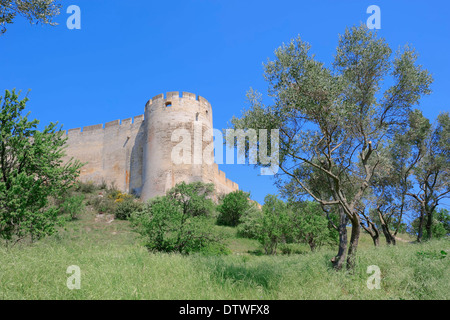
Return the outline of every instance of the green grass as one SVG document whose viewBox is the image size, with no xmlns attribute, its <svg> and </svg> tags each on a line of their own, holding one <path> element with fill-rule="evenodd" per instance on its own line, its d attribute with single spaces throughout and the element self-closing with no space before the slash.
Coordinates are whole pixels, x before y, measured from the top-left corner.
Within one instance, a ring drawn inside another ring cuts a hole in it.
<svg viewBox="0 0 450 320">
<path fill-rule="evenodd" d="M 337 272 L 332 269 L 329 261 L 335 254 L 336 248 L 323 248 L 317 252 L 292 255 L 260 256 L 249 253 L 261 249 L 256 241 L 236 237 L 234 228 L 214 226 L 226 237 L 227 244 L 233 253 L 226 256 L 203 256 L 199 255 L 183 256 L 176 254 L 152 254 L 147 251 L 125 221 L 116 221 L 109 222 L 108 218 L 100 218 L 89 208 L 79 219 L 68 223 L 66 229 L 53 236 L 34 244 L 21 245 L 9 250 L 0 247 L 0 299 L 450 299 L 450 286 L 449 257 L 441 258 L 441 249 L 450 253 L 450 242 L 446 240 L 436 240 L 422 244 L 399 243 L 397 247 L 386 247 L 383 240 L 380 248 L 373 247 L 370 237 L 363 235 L 357 257 L 357 266 L 352 275 L 346 271 Z M 382 275 L 381 290 L 369 290 L 365 284 L 369 276 L 366 272 L 369 265 L 379 265 Z M 69 290 L 66 285 L 67 277 L 66 268 L 74 264 L 81 268 L 81 290 Z"/>
</svg>

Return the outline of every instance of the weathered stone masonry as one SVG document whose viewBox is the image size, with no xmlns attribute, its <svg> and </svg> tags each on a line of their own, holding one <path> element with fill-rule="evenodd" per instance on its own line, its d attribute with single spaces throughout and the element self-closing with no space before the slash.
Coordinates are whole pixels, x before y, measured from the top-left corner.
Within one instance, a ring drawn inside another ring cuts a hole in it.
<svg viewBox="0 0 450 320">
<path fill-rule="evenodd" d="M 111 121 L 105 124 L 101 124 L 68 130 L 67 134 L 68 138 L 66 153 L 66 159 L 75 158 L 87 164 L 81 169 L 80 180 L 86 182 L 114 184 L 118 189 L 124 192 L 137 194 L 144 200 L 163 194 L 178 183 L 182 181 L 188 182 L 201 181 L 208 183 L 214 183 L 217 193 L 228 193 L 238 189 L 238 185 L 227 178 L 214 162 L 212 145 L 213 133 L 213 124 L 212 109 L 210 103 L 202 97 L 191 93 L 183 92 L 181 98 L 179 92 L 168 92 L 165 99 L 163 94 L 158 95 L 148 101 L 145 107 L 145 114 L 128 119 Z M 173 141 L 172 134 L 177 129 L 184 129 L 184 133 L 191 137 L 190 145 L 192 153 L 190 164 L 177 164 L 172 158 L 172 149 L 184 140 Z"/>
</svg>

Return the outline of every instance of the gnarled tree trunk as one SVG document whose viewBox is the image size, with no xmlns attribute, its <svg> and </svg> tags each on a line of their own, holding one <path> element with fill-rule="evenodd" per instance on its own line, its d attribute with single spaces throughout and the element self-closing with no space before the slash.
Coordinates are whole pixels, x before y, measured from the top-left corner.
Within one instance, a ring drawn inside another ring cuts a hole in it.
<svg viewBox="0 0 450 320">
<path fill-rule="evenodd" d="M 396 245 L 396 241 L 395 236 L 393 236 L 390 230 L 388 224 L 384 218 L 384 217 L 379 207 L 378 206 L 377 210 L 379 218 L 381 224 L 381 228 L 384 235 L 386 239 L 387 244 L 390 245 Z"/>
<path fill-rule="evenodd" d="M 352 269 L 354 268 L 355 264 L 356 252 L 359 240 L 360 234 L 360 220 L 359 215 L 356 214 L 350 219 L 352 224 L 351 234 L 350 245 L 349 243 L 347 262 L 347 269 L 351 270 Z"/>
<path fill-rule="evenodd" d="M 366 232 L 370 235 L 374 243 L 374 246 L 377 247 L 379 246 L 379 233 L 378 229 L 373 222 L 369 221 L 367 221 L 368 226 L 365 226 L 361 221 L 361 225 Z"/>
<path fill-rule="evenodd" d="M 347 244 L 347 229 L 346 229 L 348 221 L 348 217 L 347 216 L 342 208 L 339 208 L 339 219 L 340 217 L 338 230 L 339 234 L 339 246 L 337 255 L 331 260 L 333 264 L 333 266 L 336 270 L 340 270 L 342 267 L 346 258 Z"/>
</svg>

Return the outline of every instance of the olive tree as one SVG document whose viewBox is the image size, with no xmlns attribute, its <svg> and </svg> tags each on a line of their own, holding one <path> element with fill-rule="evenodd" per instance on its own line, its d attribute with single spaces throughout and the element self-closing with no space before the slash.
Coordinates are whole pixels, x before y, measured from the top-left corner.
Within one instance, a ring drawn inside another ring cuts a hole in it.
<svg viewBox="0 0 450 320">
<path fill-rule="evenodd" d="M 6 24 L 11 24 L 16 17 L 17 16 L 21 16 L 27 19 L 31 23 L 37 23 L 53 25 L 57 24 L 52 19 L 60 13 L 61 6 L 58 1 L 52 0 L 0 0 L 0 35 L 6 32 Z"/>
<path fill-rule="evenodd" d="M 392 58 L 392 51 L 384 39 L 363 25 L 348 29 L 340 36 L 335 57 L 331 67 L 319 62 L 310 51 L 310 46 L 299 37 L 275 50 L 275 60 L 265 63 L 265 78 L 269 85 L 268 96 L 274 101 L 267 106 L 258 92 L 250 90 L 248 94 L 250 106 L 241 117 L 234 117 L 231 122 L 233 129 L 275 129 L 279 129 L 279 179 L 291 179 L 314 200 L 326 207 L 335 207 L 340 217 L 340 241 L 338 253 L 332 261 L 336 269 L 340 269 L 346 258 L 349 269 L 353 267 L 360 234 L 360 216 L 356 207 L 363 197 L 379 164 L 378 147 L 385 144 L 388 137 L 392 136 L 395 129 L 405 123 L 412 106 L 418 103 L 422 96 L 430 93 L 429 87 L 432 81 L 430 74 L 417 63 L 417 55 L 414 49 L 405 47 Z M 309 181 L 317 178 L 325 181 L 326 192 L 318 193 L 308 187 Z M 347 221 L 351 223 L 351 235 L 348 250 L 345 235 Z M 382 92 L 383 81 L 390 76 L 393 84 Z M 297 174 L 301 168 L 314 169 L 311 175 Z M 259 160 L 258 165 L 265 165 Z"/>
<path fill-rule="evenodd" d="M 448 112 L 440 113 L 435 124 L 431 125 L 428 120 L 422 116 L 420 112 L 417 112 L 417 118 L 421 120 L 423 132 L 416 146 L 418 158 L 417 164 L 414 168 L 411 183 L 417 187 L 406 193 L 414 200 L 419 212 L 417 241 L 421 243 L 423 235 L 423 226 L 426 229 L 427 239 L 432 239 L 432 227 L 435 213 L 441 201 L 446 198 L 450 198 L 450 117 Z"/>
</svg>

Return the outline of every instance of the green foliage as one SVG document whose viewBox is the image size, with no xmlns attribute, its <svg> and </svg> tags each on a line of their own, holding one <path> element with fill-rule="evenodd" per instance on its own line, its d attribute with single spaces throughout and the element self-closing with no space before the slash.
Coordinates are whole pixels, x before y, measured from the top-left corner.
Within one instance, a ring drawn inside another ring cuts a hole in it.
<svg viewBox="0 0 450 320">
<path fill-rule="evenodd" d="M 274 195 L 267 195 L 265 198 L 265 202 L 262 208 L 262 218 L 259 230 L 258 231 L 257 239 L 263 246 L 266 254 L 276 254 L 278 244 L 285 241 L 286 237 L 291 231 L 289 214 L 290 215 L 289 209 L 286 203 L 278 198 Z"/>
<path fill-rule="evenodd" d="M 190 184 L 181 183 L 166 193 L 166 196 L 154 198 L 148 202 L 142 210 L 132 214 L 131 220 L 135 230 L 143 236 L 147 248 L 152 251 L 177 252 L 187 254 L 194 252 L 221 252 L 226 253 L 225 247 L 219 242 L 218 236 L 212 234 L 208 215 L 211 209 L 211 205 L 210 200 L 206 198 L 212 190 L 209 185 L 197 182 Z"/>
<path fill-rule="evenodd" d="M 104 194 L 98 194 L 94 199 L 89 202 L 99 214 L 115 214 L 115 209 L 116 211 L 117 204 L 115 200 L 103 195 Z"/>
<path fill-rule="evenodd" d="M 317 202 L 306 201 L 301 203 L 292 203 L 291 206 L 292 210 L 291 219 L 291 228 L 293 237 L 299 242 L 306 243 L 310 246 L 311 251 L 315 251 L 319 247 L 325 244 L 338 244 L 338 231 L 332 228 L 321 207 Z"/>
<path fill-rule="evenodd" d="M 52 0 L 0 0 L 0 35 L 6 32 L 6 24 L 11 24 L 17 15 L 24 17 L 31 23 L 39 23 L 52 25 L 56 25 L 56 23 L 52 22 L 52 19 L 59 14 L 61 6 L 58 1 Z"/>
<path fill-rule="evenodd" d="M 92 182 L 82 182 L 80 181 L 76 183 L 76 188 L 75 190 L 80 192 L 82 193 L 89 194 L 93 193 L 98 190 L 97 186 Z"/>
<path fill-rule="evenodd" d="M 278 144 L 268 144 L 267 153 L 276 157 L 281 174 L 277 176 L 280 187 L 290 182 L 297 200 L 306 194 L 328 209 L 339 213 L 340 248 L 347 247 L 349 251 L 339 250 L 334 267 L 340 269 L 348 253 L 347 267 L 353 268 L 359 241 L 351 241 L 348 246 L 344 242 L 346 238 L 346 220 L 351 223 L 355 236 L 359 234 L 361 218 L 358 209 L 372 186 L 373 179 L 378 170 L 385 168 L 380 150 L 392 140 L 396 132 L 403 132 L 413 105 L 418 105 L 421 98 L 431 92 L 430 87 L 433 80 L 431 74 L 418 63 L 418 56 L 414 49 L 406 46 L 393 55 L 388 42 L 363 24 L 347 29 L 340 37 L 332 65 L 318 61 L 309 44 L 298 37 L 276 49 L 275 58 L 264 65 L 264 77 L 268 84 L 268 100 L 251 88 L 247 95 L 250 106 L 238 117 L 232 117 L 231 128 L 237 130 L 255 129 L 258 137 L 263 132 L 279 133 Z M 262 167 L 273 166 L 260 158 L 256 165 Z M 227 143 L 238 145 L 231 135 L 227 139 Z M 249 143 L 244 154 L 250 155 Z M 271 101 L 268 106 L 263 101 Z M 389 83 L 387 87 L 382 84 Z"/>
<path fill-rule="evenodd" d="M 241 237 L 252 239 L 257 239 L 258 235 L 258 230 L 261 230 L 262 225 L 263 215 L 262 211 L 255 206 L 253 206 L 245 212 L 241 218 L 241 222 L 237 227 L 237 234 Z"/>
<path fill-rule="evenodd" d="M 207 184 L 200 182 L 195 182 L 188 184 L 181 182 L 167 192 L 167 196 L 181 206 L 183 214 L 194 217 L 197 216 L 205 216 L 203 217 L 211 216 L 215 207 L 214 203 L 211 199 L 214 191 L 214 184 Z"/>
<path fill-rule="evenodd" d="M 423 259 L 443 259 L 447 258 L 447 252 L 443 250 L 439 251 L 441 252 L 429 251 L 421 251 L 417 252 L 417 256 Z"/>
<path fill-rule="evenodd" d="M 0 245 L 0 289 L 2 300 L 39 300 L 43 299 L 62 300 L 128 299 L 132 300 L 153 299 L 242 299 L 246 300 L 269 299 L 316 299 L 323 300 L 336 299 L 394 300 L 398 299 L 415 300 L 419 299 L 450 300 L 448 286 L 450 282 L 449 259 L 437 258 L 441 250 L 448 252 L 449 241 L 436 239 L 420 244 L 401 242 L 396 246 L 374 248 L 370 238 L 365 233 L 358 249 L 358 266 L 352 274 L 345 272 L 336 272 L 330 268 L 329 259 L 334 256 L 334 252 L 325 247 L 313 253 L 303 244 L 279 244 L 277 251 L 287 253 L 269 257 L 256 250 L 257 241 L 233 237 L 227 243 L 234 254 L 214 256 L 213 249 L 205 256 L 201 254 L 184 255 L 173 253 L 149 253 L 145 247 L 136 245 L 136 239 L 127 221 L 100 222 L 94 212 L 88 211 L 78 219 L 67 224 L 64 230 L 31 246 L 17 246 L 8 250 Z M 82 275 L 81 290 L 67 290 L 65 285 L 68 276 L 64 271 L 74 258 L 81 264 Z M 382 275 L 381 290 L 367 290 L 366 283 L 369 275 L 366 268 L 371 265 L 379 265 Z M 209 219 L 209 228 L 229 230 L 232 237 L 234 228 L 215 225 L 215 219 Z M 437 254 L 432 258 L 418 256 L 417 251 Z M 230 242 L 239 242 L 245 247 L 233 247 Z M 89 281 L 83 281 L 83 274 L 89 275 Z M 283 250 L 286 245 L 291 254 Z M 61 287 L 66 290 L 54 290 Z"/>
<path fill-rule="evenodd" d="M 286 254 L 292 253 L 292 248 L 285 244 L 304 243 L 308 244 L 312 251 L 324 245 L 336 244 L 338 239 L 338 232 L 332 226 L 335 222 L 331 223 L 325 215 L 320 205 L 315 202 L 284 202 L 273 195 L 268 195 L 265 199 L 265 203 L 261 211 L 255 208 L 247 212 L 242 218 L 242 222 L 238 227 L 238 235 L 242 237 L 253 239 L 257 239 L 263 246 L 266 254 L 275 254 L 279 244 L 282 243 L 281 251 Z M 338 217 L 332 216 L 334 220 Z"/>
<path fill-rule="evenodd" d="M 62 215 L 63 214 L 68 214 L 72 220 L 73 220 L 77 219 L 79 214 L 83 212 L 85 208 L 84 201 L 85 197 L 82 195 L 74 195 L 65 199 L 61 206 L 60 206 Z"/>
<path fill-rule="evenodd" d="M 407 193 L 415 203 L 418 208 L 421 223 L 418 226 L 418 241 L 421 241 L 424 224 L 426 229 L 424 234 L 426 239 L 430 239 L 434 233 L 432 229 L 436 219 L 436 210 L 442 199 L 450 197 L 450 141 L 448 132 L 450 129 L 450 116 L 448 112 L 443 112 L 439 114 L 437 121 L 433 126 L 430 126 L 426 118 L 418 110 L 415 115 L 417 122 L 426 124 L 420 132 L 420 139 L 415 140 L 411 158 L 417 159 L 410 178 L 410 184 L 420 186 L 419 188 L 413 189 Z M 445 230 L 441 227 L 434 228 L 439 237 Z"/>
<path fill-rule="evenodd" d="M 48 204 L 49 197 L 61 198 L 73 184 L 79 174 L 80 162 L 72 161 L 63 164 L 65 139 L 62 131 L 57 131 L 57 124 L 51 123 L 41 131 L 37 131 L 38 120 L 28 121 L 28 115 L 22 115 L 28 99 L 19 100 L 19 96 L 14 92 L 6 91 L 4 97 L 0 97 L 0 192 L 0 237 L 6 241 L 15 243 L 29 236 L 34 240 L 55 232 L 55 227 L 58 222 L 57 218 L 59 209 Z"/>
<path fill-rule="evenodd" d="M 443 208 L 439 208 L 441 209 L 436 210 L 434 216 L 431 228 L 432 237 L 437 238 L 442 238 L 448 236 L 450 233 L 450 216 L 449 211 Z M 417 235 L 419 228 L 419 217 L 412 221 L 411 226 L 411 233 Z M 426 228 L 424 231 L 424 237 L 427 239 L 432 238 L 428 236 L 428 231 Z"/>
<path fill-rule="evenodd" d="M 135 212 L 141 211 L 143 208 L 143 203 L 141 202 L 136 201 L 132 199 L 128 199 L 117 203 L 117 207 L 115 209 L 115 217 L 120 220 L 126 220 Z"/>
<path fill-rule="evenodd" d="M 436 210 L 435 219 L 432 228 L 434 228 L 432 232 L 434 237 L 439 238 L 450 235 L 450 215 L 449 211 L 443 208 L 439 208 L 441 209 Z"/>
<path fill-rule="evenodd" d="M 232 226 L 237 226 L 241 222 L 241 218 L 247 211 L 251 209 L 252 205 L 249 200 L 250 194 L 241 190 L 239 190 L 229 193 L 221 200 L 221 204 L 217 207 L 217 211 L 220 213 L 217 218 L 217 224 L 221 225 Z"/>
</svg>

